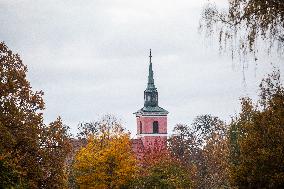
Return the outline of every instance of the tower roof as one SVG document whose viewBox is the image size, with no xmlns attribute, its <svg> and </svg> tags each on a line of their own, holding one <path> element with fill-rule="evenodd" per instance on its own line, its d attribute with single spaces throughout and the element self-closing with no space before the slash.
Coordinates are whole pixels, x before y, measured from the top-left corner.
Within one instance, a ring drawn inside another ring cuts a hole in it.
<svg viewBox="0 0 284 189">
<path fill-rule="evenodd" d="M 146 90 L 144 92 L 144 107 L 134 113 L 137 114 L 143 114 L 141 115 L 148 114 L 152 114 L 165 115 L 169 113 L 168 111 L 158 106 L 158 93 L 154 83 L 154 76 L 152 64 L 152 55 L 151 50 L 150 48 L 150 52 L 149 59 L 150 57 L 149 66 L 148 81 Z"/>
</svg>

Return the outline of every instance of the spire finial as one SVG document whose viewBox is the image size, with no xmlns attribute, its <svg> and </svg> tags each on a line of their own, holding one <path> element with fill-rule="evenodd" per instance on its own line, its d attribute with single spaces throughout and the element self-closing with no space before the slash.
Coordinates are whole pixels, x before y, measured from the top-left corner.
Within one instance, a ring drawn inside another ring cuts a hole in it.
<svg viewBox="0 0 284 189">
<path fill-rule="evenodd" d="M 150 59 L 150 63 L 152 63 L 151 60 L 152 57 L 151 52 L 151 48 L 150 50 L 150 57 L 149 55 Z"/>
<path fill-rule="evenodd" d="M 153 72 L 152 67 L 152 63 L 151 59 L 152 57 L 151 50 L 150 48 L 150 53 L 149 58 L 150 56 L 149 71 L 148 80 L 147 89 L 156 89 L 154 83 Z"/>
</svg>

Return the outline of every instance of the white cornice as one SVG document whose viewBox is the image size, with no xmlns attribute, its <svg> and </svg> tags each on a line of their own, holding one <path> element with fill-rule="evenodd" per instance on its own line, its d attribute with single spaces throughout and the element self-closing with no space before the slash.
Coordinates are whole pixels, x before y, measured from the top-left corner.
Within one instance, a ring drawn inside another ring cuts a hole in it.
<svg viewBox="0 0 284 189">
<path fill-rule="evenodd" d="M 164 134 L 160 133 L 144 133 L 140 134 L 137 134 L 138 137 L 151 136 L 156 136 L 154 137 L 159 136 L 167 136 L 167 133 L 162 133 Z"/>
</svg>

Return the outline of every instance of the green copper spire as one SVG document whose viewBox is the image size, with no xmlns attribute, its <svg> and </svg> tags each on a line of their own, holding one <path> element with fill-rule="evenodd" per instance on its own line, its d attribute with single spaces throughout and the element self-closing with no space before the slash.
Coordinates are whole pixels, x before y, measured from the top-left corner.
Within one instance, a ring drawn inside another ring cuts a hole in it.
<svg viewBox="0 0 284 189">
<path fill-rule="evenodd" d="M 153 115 L 151 114 L 159 115 L 164 116 L 162 115 L 167 115 L 169 112 L 162 108 L 158 106 L 158 93 L 157 89 L 154 84 L 153 72 L 152 65 L 152 60 L 151 48 L 150 50 L 150 54 L 149 59 L 150 57 L 149 67 L 149 71 L 147 87 L 145 91 L 144 92 L 144 107 L 136 112 L 135 114 L 138 115 L 138 114 L 147 115 Z"/>
<path fill-rule="evenodd" d="M 152 59 L 151 50 L 150 48 L 150 54 L 149 59 L 150 57 L 149 72 L 148 79 L 147 90 L 156 89 L 155 85 L 154 84 L 153 72 L 152 65 L 151 57 Z"/>
</svg>

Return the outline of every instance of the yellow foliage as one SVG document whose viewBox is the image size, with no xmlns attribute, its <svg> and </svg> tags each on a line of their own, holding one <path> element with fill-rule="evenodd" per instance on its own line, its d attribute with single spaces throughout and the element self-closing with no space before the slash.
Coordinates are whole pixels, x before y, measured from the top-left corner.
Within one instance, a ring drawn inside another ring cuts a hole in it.
<svg viewBox="0 0 284 189">
<path fill-rule="evenodd" d="M 118 133 L 120 134 L 107 135 L 101 134 L 103 135 L 89 137 L 87 146 L 83 148 L 77 153 L 74 166 L 76 177 L 76 181 L 80 188 L 118 188 L 125 185 L 135 176 L 136 170 L 136 160 L 134 155 L 132 151 L 130 142 L 129 135 L 124 133 Z"/>
</svg>

